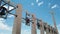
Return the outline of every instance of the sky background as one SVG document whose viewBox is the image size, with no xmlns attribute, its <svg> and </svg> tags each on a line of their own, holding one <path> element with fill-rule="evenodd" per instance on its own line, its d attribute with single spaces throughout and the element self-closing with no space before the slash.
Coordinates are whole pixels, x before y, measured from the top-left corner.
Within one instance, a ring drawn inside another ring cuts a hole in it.
<svg viewBox="0 0 60 34">
<path fill-rule="evenodd" d="M 28 10 L 28 11 L 30 14 L 35 14 L 36 18 L 42 19 L 44 22 L 47 22 L 48 24 L 52 26 L 55 26 L 53 25 L 53 20 L 52 20 L 52 17 L 50 13 L 51 11 L 54 11 L 55 14 L 54 16 L 55 16 L 56 23 L 58 30 L 60 32 L 60 0 L 9 0 L 17 5 L 17 4 L 21 4 L 23 8 L 23 10 L 22 10 L 22 17 L 25 17 L 25 10 Z M 0 34 L 12 34 L 12 27 L 13 27 L 14 19 L 15 17 L 13 15 L 10 15 L 9 13 L 8 18 L 7 19 L 0 18 Z M 21 34 L 31 34 L 31 26 L 27 26 L 27 25 L 25 25 L 25 23 L 22 23 Z M 40 30 L 37 29 L 37 34 L 40 34 Z M 11 13 L 15 14 L 15 10 L 13 10 Z M 12 9 L 12 7 L 9 8 L 9 9 Z M 3 6 L 7 8 L 7 6 Z M 59 34 L 60 34 L 60 33 Z"/>
</svg>

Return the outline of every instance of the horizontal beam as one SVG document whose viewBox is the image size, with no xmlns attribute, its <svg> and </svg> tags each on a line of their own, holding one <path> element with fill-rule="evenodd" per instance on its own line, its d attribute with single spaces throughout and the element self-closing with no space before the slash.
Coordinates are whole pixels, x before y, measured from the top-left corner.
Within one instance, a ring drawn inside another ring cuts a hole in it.
<svg viewBox="0 0 60 34">
<path fill-rule="evenodd" d="M 44 24 L 44 31 L 47 31 L 45 29 L 48 28 L 48 30 L 53 31 L 56 33 L 57 33 L 55 28 L 54 28 L 51 26 L 46 24 L 48 23 L 42 23 Z M 40 23 L 40 27 L 41 29 L 41 25 Z M 46 25 L 47 25 L 49 27 L 46 27 Z M 38 29 L 39 29 L 39 28 L 38 27 Z M 51 28 L 51 29 L 50 30 L 50 28 Z"/>
<path fill-rule="evenodd" d="M 16 8 L 17 7 L 16 4 L 13 3 L 8 1 L 9 0 L 1 0 L 8 5 Z"/>
</svg>

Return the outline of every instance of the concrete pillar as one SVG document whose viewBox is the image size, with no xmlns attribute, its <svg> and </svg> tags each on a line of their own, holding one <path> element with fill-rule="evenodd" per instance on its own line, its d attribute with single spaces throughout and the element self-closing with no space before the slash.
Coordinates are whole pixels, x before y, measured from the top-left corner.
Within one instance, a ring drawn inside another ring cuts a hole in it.
<svg viewBox="0 0 60 34">
<path fill-rule="evenodd" d="M 49 34 L 48 25 L 47 23 L 46 26 L 46 34 Z"/>
<path fill-rule="evenodd" d="M 52 34 L 54 34 L 54 28 L 52 26 Z"/>
<path fill-rule="evenodd" d="M 32 16 L 32 25 L 31 34 L 37 34 L 36 31 L 36 19 L 34 13 Z"/>
<path fill-rule="evenodd" d="M 57 34 L 59 34 L 58 31 L 56 24 L 55 18 L 54 15 L 55 13 L 52 11 L 51 13 L 54 24 L 54 28 L 56 29 Z"/>
<path fill-rule="evenodd" d="M 18 4 L 17 6 L 19 7 L 16 9 L 16 13 L 17 17 L 15 17 L 15 20 L 13 26 L 12 34 L 21 34 L 21 25 L 22 13 L 22 5 Z"/>
<path fill-rule="evenodd" d="M 50 26 L 50 34 L 54 34 L 52 32 L 52 28 Z"/>
<path fill-rule="evenodd" d="M 41 26 L 40 29 L 40 34 L 44 34 L 44 25 L 41 19 L 40 21 Z"/>
</svg>

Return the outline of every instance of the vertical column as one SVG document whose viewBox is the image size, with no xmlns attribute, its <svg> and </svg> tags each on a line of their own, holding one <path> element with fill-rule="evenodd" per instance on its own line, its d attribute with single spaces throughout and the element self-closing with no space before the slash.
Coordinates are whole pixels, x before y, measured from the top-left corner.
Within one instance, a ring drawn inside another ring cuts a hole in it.
<svg viewBox="0 0 60 34">
<path fill-rule="evenodd" d="M 22 5 L 18 4 L 17 6 L 19 7 L 16 9 L 16 13 L 17 17 L 15 17 L 15 21 L 14 21 L 12 34 L 21 34 L 21 25 L 22 13 Z"/>
<path fill-rule="evenodd" d="M 48 25 L 47 23 L 46 26 L 46 34 L 49 34 Z"/>
<path fill-rule="evenodd" d="M 40 21 L 41 25 L 40 30 L 40 34 L 44 34 L 44 25 L 41 19 Z"/>
<path fill-rule="evenodd" d="M 56 24 L 55 18 L 54 15 L 56 13 L 52 12 L 51 13 L 54 24 L 54 28 L 56 29 L 57 34 L 59 34 L 58 31 Z"/>
<path fill-rule="evenodd" d="M 32 27 L 31 34 L 36 34 L 36 19 L 34 13 L 32 16 Z"/>
<path fill-rule="evenodd" d="M 53 29 L 53 34 L 55 34 L 54 31 Z"/>
<path fill-rule="evenodd" d="M 52 34 L 52 29 L 50 25 L 50 34 Z"/>
</svg>

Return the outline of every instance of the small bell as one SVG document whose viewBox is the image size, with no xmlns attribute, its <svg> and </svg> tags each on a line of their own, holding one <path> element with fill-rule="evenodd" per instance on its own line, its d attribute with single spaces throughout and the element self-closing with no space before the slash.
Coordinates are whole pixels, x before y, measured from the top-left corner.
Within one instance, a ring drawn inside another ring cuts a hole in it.
<svg viewBox="0 0 60 34">
<path fill-rule="evenodd" d="M 26 19 L 26 25 L 30 25 L 30 20 L 27 16 Z"/>
<path fill-rule="evenodd" d="M 38 22 L 37 24 L 38 30 L 40 28 L 40 24 Z"/>
</svg>

